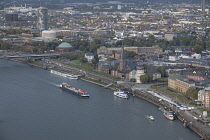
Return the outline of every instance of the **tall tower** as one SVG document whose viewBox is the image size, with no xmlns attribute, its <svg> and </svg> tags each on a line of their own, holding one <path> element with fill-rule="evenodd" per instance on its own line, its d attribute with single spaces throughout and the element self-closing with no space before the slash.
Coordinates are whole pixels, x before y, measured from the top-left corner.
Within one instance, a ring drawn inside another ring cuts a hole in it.
<svg viewBox="0 0 210 140">
<path fill-rule="evenodd" d="M 38 10 L 38 24 L 37 25 L 40 31 L 47 30 L 48 28 L 48 9 L 43 7 L 40 7 Z"/>
<path fill-rule="evenodd" d="M 122 47 L 121 56 L 119 68 L 120 71 L 124 72 L 125 68 L 126 62 L 124 59 L 124 51 L 123 38 L 122 41 Z"/>
<path fill-rule="evenodd" d="M 205 0 L 201 0 L 201 7 L 202 13 L 205 13 Z"/>
</svg>

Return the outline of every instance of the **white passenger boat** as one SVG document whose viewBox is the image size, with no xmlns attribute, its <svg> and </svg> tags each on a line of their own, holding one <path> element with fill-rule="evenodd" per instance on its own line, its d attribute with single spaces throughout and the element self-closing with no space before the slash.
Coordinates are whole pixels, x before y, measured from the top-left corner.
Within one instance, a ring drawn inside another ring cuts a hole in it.
<svg viewBox="0 0 210 140">
<path fill-rule="evenodd" d="M 168 119 L 173 121 L 174 120 L 174 116 L 173 112 L 170 112 L 165 110 L 163 114 L 167 119 L 168 117 Z"/>
<path fill-rule="evenodd" d="M 128 99 L 129 98 L 128 94 L 124 91 L 120 89 L 119 89 L 115 91 L 114 90 L 114 95 L 119 97 L 122 98 Z"/>
<path fill-rule="evenodd" d="M 67 75 L 66 77 L 70 79 L 74 79 L 77 80 L 78 78 L 78 76 L 74 75 Z"/>
<path fill-rule="evenodd" d="M 77 80 L 78 78 L 78 76 L 70 74 L 63 73 L 58 71 L 52 70 L 51 69 L 51 73 L 64 77 L 71 79 L 73 79 Z"/>
</svg>

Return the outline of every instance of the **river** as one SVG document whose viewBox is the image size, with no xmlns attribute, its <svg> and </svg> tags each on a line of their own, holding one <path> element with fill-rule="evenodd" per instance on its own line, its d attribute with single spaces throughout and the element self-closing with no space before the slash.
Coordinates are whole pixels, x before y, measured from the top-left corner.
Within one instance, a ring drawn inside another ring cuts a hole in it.
<svg viewBox="0 0 210 140">
<path fill-rule="evenodd" d="M 199 140 L 200 138 L 190 130 L 183 127 L 182 123 L 178 120 L 170 121 L 165 118 L 157 107 L 143 100 L 136 97 L 132 97 L 128 100 L 115 97 L 112 90 L 104 88 L 100 86 L 80 80 L 72 80 L 57 76 L 52 74 L 46 70 L 25 64 L 1 59 L 0 62 L 0 140 Z M 83 99 L 71 93 L 61 90 L 58 86 L 62 81 L 89 92 L 91 97 L 88 99 Z M 155 121 L 150 121 L 146 116 L 151 115 L 155 117 Z"/>
</svg>

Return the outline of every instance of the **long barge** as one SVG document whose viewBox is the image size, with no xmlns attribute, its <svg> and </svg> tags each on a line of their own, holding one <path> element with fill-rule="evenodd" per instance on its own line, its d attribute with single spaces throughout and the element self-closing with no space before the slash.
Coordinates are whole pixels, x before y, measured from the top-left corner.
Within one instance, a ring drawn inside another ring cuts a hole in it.
<svg viewBox="0 0 210 140">
<path fill-rule="evenodd" d="M 72 86 L 67 84 L 68 83 L 62 83 L 61 85 L 60 83 L 60 88 L 67 91 L 77 95 L 81 97 L 90 97 L 89 93 L 83 90 L 79 89 L 76 88 Z"/>
</svg>

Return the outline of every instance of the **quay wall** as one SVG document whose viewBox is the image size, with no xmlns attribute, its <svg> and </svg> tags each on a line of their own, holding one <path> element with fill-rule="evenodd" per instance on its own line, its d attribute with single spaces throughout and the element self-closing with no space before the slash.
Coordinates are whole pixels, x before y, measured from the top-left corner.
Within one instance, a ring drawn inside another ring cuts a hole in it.
<svg viewBox="0 0 210 140">
<path fill-rule="evenodd" d="M 131 89 L 127 89 L 128 92 L 132 94 L 132 95 L 143 99 L 159 107 L 163 108 L 165 106 L 159 102 L 157 97 L 154 97 L 153 95 L 146 93 L 144 93 L 138 90 L 136 91 L 132 91 Z M 80 79 L 102 86 L 106 86 L 105 85 L 97 82 L 97 80 L 101 79 L 101 82 L 109 84 L 109 83 L 114 82 L 114 79 L 109 79 L 109 80 L 101 78 L 101 76 L 94 75 L 94 77 L 93 78 L 91 74 L 87 74 L 89 75 L 84 75 L 87 77 L 81 77 Z M 188 123 L 187 126 L 187 127 L 193 131 L 205 140 L 210 140 L 210 136 L 207 135 L 207 134 L 197 127 Z M 69 72 L 73 74 L 77 74 L 80 73 L 80 72 L 72 68 L 67 69 L 63 70 L 66 72 Z M 176 117 L 181 121 L 185 120 L 185 121 L 189 122 L 182 114 L 178 113 L 177 112 Z M 44 68 L 43 67 L 36 65 L 28 63 L 28 64 L 42 68 Z M 16 61 L 21 62 L 21 61 L 12 59 L 14 60 L 12 61 Z M 115 90 L 113 88 L 109 87 L 108 88 Z M 23 61 L 22 63 L 24 63 Z"/>
<path fill-rule="evenodd" d="M 187 119 L 179 113 L 177 113 L 176 116 L 180 121 L 184 123 L 183 119 L 184 120 L 188 123 L 186 123 L 186 127 L 187 127 L 193 131 L 203 139 L 206 140 L 210 140 L 210 136 L 208 136 L 204 131 L 203 133 L 202 129 L 200 129 L 194 125 L 192 124 L 190 124 L 190 120 Z"/>
<path fill-rule="evenodd" d="M 190 120 L 186 119 L 182 114 L 177 112 L 173 108 L 169 108 L 171 109 L 176 112 L 176 113 L 176 117 L 181 121 L 184 123 L 183 121 L 184 119 L 187 123 L 186 124 L 187 128 L 191 129 L 193 131 L 203 139 L 206 140 L 210 140 L 210 136 L 209 136 L 203 131 L 194 125 L 190 124 Z M 155 97 L 146 93 L 144 93 L 140 91 L 136 91 L 132 93 L 134 94 L 133 95 L 138 97 L 151 103 L 159 107 L 163 108 L 165 106 L 159 102 Z"/>
</svg>

